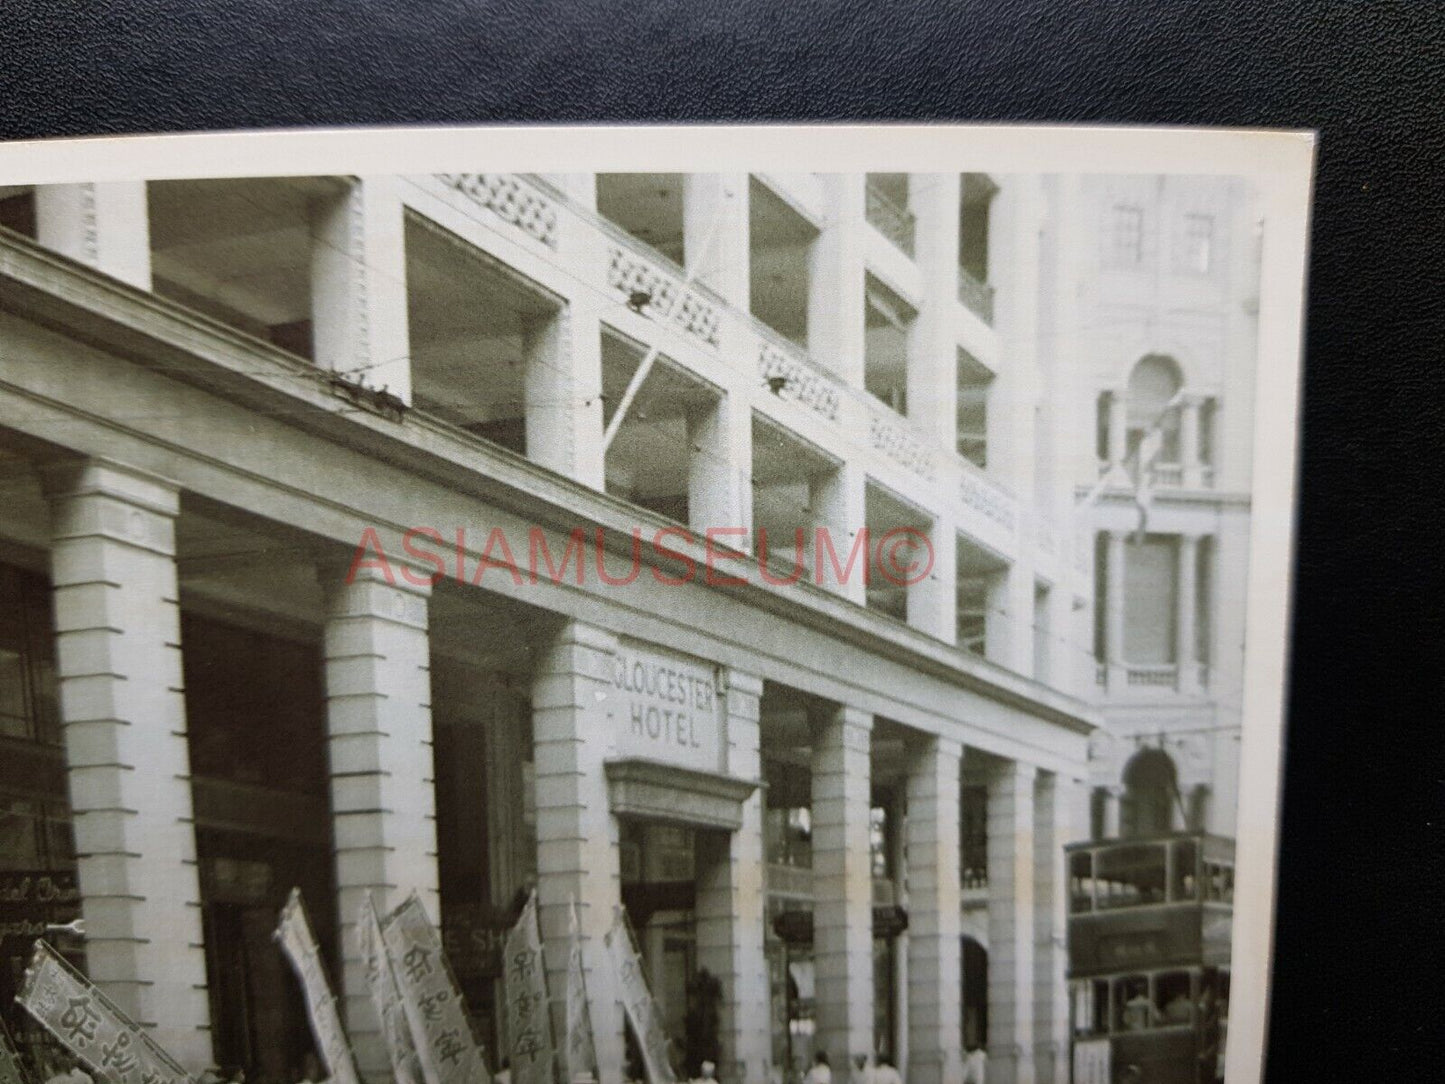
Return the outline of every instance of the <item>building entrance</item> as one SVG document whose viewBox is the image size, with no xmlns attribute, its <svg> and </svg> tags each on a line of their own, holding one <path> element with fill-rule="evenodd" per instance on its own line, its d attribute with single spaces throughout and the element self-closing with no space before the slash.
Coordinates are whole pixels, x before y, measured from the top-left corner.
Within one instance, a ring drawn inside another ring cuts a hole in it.
<svg viewBox="0 0 1445 1084">
<path fill-rule="evenodd" d="M 674 1070 L 688 1078 L 698 1075 L 702 1061 L 720 1062 L 719 1022 L 723 992 L 720 979 L 698 965 L 696 915 L 698 893 L 699 847 L 705 849 L 727 839 L 727 833 L 620 817 L 622 901 L 637 937 L 649 984 L 671 1043 Z M 636 1054 L 632 1036 L 628 1036 L 629 1057 Z"/>
</svg>

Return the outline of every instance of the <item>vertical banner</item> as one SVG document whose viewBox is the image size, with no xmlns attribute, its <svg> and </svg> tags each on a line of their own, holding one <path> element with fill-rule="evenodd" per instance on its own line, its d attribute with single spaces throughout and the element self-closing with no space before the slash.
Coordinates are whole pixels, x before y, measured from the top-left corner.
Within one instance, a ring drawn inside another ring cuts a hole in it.
<svg viewBox="0 0 1445 1084">
<path fill-rule="evenodd" d="M 27 1077 L 23 1069 L 18 1051 L 4 1023 L 0 1017 L 0 1084 L 28 1084 Z"/>
<path fill-rule="evenodd" d="M 616 978 L 618 990 L 625 1012 L 640 1046 L 644 1065 L 650 1084 L 675 1084 L 675 1078 L 668 1056 L 668 1038 L 663 1027 L 660 1014 L 648 988 L 640 957 L 624 912 L 619 909 L 612 926 L 604 938 L 604 944 Z"/>
<path fill-rule="evenodd" d="M 313 1035 L 333 1084 L 359 1084 L 352 1055 L 321 960 L 306 914 L 299 889 L 293 889 L 283 910 L 274 936 L 298 977 L 303 991 Z"/>
<path fill-rule="evenodd" d="M 190 1084 L 188 1074 L 143 1030 L 43 941 L 36 942 L 34 955 L 16 1000 L 99 1079 L 109 1084 Z"/>
<path fill-rule="evenodd" d="M 362 957 L 369 989 L 397 1084 L 422 1084 L 423 1076 L 394 971 L 383 942 L 381 926 L 372 897 L 368 891 L 361 906 L 357 927 L 358 947 Z"/>
<path fill-rule="evenodd" d="M 566 1084 L 572 1084 L 581 1076 L 594 1074 L 596 1062 L 593 1033 L 587 996 L 579 915 L 577 902 L 574 897 L 569 907 L 569 946 L 565 998 L 565 1059 Z"/>
<path fill-rule="evenodd" d="M 504 948 L 504 985 L 506 1000 L 507 1030 L 512 1084 L 553 1084 L 555 1056 L 542 946 L 539 932 L 535 890 L 529 897 L 518 921 L 506 937 Z"/>
<path fill-rule="evenodd" d="M 440 939 L 415 892 L 382 923 L 383 942 L 393 970 L 426 1084 L 491 1084 L 481 1052 L 472 1035 L 461 995 L 445 959 Z"/>
</svg>

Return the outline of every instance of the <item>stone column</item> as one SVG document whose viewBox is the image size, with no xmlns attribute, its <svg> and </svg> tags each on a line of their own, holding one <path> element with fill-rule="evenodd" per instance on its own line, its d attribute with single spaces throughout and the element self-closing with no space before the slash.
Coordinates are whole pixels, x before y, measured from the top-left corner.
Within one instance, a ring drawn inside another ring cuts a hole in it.
<svg viewBox="0 0 1445 1084">
<path fill-rule="evenodd" d="M 985 654 L 988 659 L 1017 673 L 1027 676 L 1033 671 L 1033 621 L 1035 581 L 1031 565 L 1021 559 L 996 575 L 988 587 L 987 600 Z"/>
<path fill-rule="evenodd" d="M 1199 395 L 1185 394 L 1180 407 L 1180 454 L 1183 486 L 1196 489 L 1203 484 L 1200 432 L 1202 400 Z"/>
<path fill-rule="evenodd" d="M 807 350 L 817 361 L 857 389 L 864 386 L 866 176 L 862 173 L 827 175 L 821 178 L 828 198 L 827 220 L 810 248 Z"/>
<path fill-rule="evenodd" d="M 748 173 L 691 173 L 684 176 L 683 197 L 685 266 L 697 282 L 708 287 L 744 313 L 750 310 L 750 181 Z"/>
<path fill-rule="evenodd" d="M 1108 678 L 1107 685 L 1111 692 L 1122 690 L 1128 677 L 1124 658 L 1125 622 L 1126 534 L 1118 531 L 1106 532 L 1105 652 Z"/>
<path fill-rule="evenodd" d="M 1039 776 L 1034 805 L 1036 833 L 1035 860 L 1035 967 L 1034 1000 L 1035 1034 L 1034 1050 L 1036 1079 L 1039 1084 L 1069 1084 L 1070 1009 L 1067 985 L 1067 935 L 1068 881 L 1064 846 L 1087 839 L 1087 788 L 1081 781 L 1045 772 Z"/>
<path fill-rule="evenodd" d="M 177 488 L 152 476 L 107 461 L 89 460 L 48 467 L 43 476 L 52 509 L 51 573 L 54 589 L 57 666 L 89 975 L 117 1005 L 144 1027 L 192 1073 L 201 1071 L 212 1058 L 183 686 L 174 526 L 180 505 Z"/>
<path fill-rule="evenodd" d="M 1101 828 L 1103 840 L 1115 840 L 1121 838 L 1122 787 L 1116 786 L 1107 786 L 1100 789 L 1100 796 L 1102 815 Z"/>
<path fill-rule="evenodd" d="M 524 336 L 525 377 L 524 394 L 526 455 L 530 460 L 600 491 L 604 488 L 602 374 L 599 300 L 583 289 L 561 311 L 537 319 Z"/>
<path fill-rule="evenodd" d="M 1111 465 L 1123 464 L 1127 450 L 1127 396 L 1124 389 L 1108 389 L 1105 393 L 1108 397 L 1108 426 L 1107 430 L 1108 460 Z"/>
<path fill-rule="evenodd" d="M 933 523 L 927 533 L 927 544 L 905 538 L 896 543 L 885 543 L 881 556 L 873 574 L 897 579 L 907 586 L 907 614 L 909 624 L 949 644 L 956 644 L 958 623 L 956 529 L 946 515 Z M 917 562 L 917 569 L 910 570 L 906 565 Z M 871 546 L 877 552 L 879 543 L 875 540 Z"/>
<path fill-rule="evenodd" d="M 36 231 L 39 243 L 61 254 L 91 266 L 143 290 L 152 289 L 147 190 L 145 181 L 40 185 L 35 188 Z"/>
<path fill-rule="evenodd" d="M 688 500 L 690 527 L 702 539 L 710 529 L 715 531 L 716 546 L 751 552 L 752 487 L 750 483 L 752 452 L 751 410 L 739 399 L 740 391 L 725 395 L 712 406 L 695 408 L 686 418 L 689 449 Z M 719 560 L 715 574 L 718 578 L 745 575 L 743 565 Z"/>
<path fill-rule="evenodd" d="M 345 191 L 317 201 L 313 208 L 311 258 L 313 354 L 318 367 L 343 373 L 374 388 L 386 388 L 408 405 L 413 400 L 408 319 L 403 207 L 398 178 L 376 175 L 351 182 Z"/>
<path fill-rule="evenodd" d="M 1036 771 L 1031 765 L 1011 761 L 998 764 L 988 781 L 987 839 L 989 958 L 988 996 L 989 1036 L 987 1072 L 989 1084 L 1033 1084 L 1035 1079 L 1033 1058 L 1035 957 L 1034 864 L 1035 828 L 1034 790 Z"/>
<path fill-rule="evenodd" d="M 872 895 L 869 829 L 871 800 L 870 783 L 871 715 L 841 705 L 815 726 L 811 764 L 814 904 L 813 945 L 816 991 L 816 1049 L 827 1051 L 839 1084 L 851 1084 L 851 1056 L 872 1050 L 874 990 L 872 948 Z"/>
<path fill-rule="evenodd" d="M 910 208 L 915 215 L 916 259 L 923 285 L 917 316 L 909 328 L 906 382 L 908 415 L 947 449 L 957 448 L 958 362 L 955 314 L 958 308 L 959 244 L 961 193 L 961 176 L 957 173 L 910 175 Z"/>
<path fill-rule="evenodd" d="M 600 1081 L 620 1081 L 623 1068 L 623 1022 L 620 1002 L 604 957 L 603 938 L 621 905 L 618 828 L 611 811 L 603 765 L 612 744 L 608 703 L 617 637 L 592 626 L 573 621 L 562 628 L 537 661 L 533 679 L 533 728 L 538 850 L 538 892 L 541 928 L 546 944 L 549 989 L 565 990 L 569 941 L 569 910 L 575 901 L 579 910 L 584 962 Z"/>
<path fill-rule="evenodd" d="M 336 896 L 342 970 L 340 997 L 359 1068 L 368 1079 L 386 1079 L 390 1066 L 372 1003 L 355 933 L 359 909 L 368 890 L 382 914 L 416 890 L 434 922 L 440 921 L 432 736 L 428 605 L 429 587 L 412 585 L 394 569 L 357 569 L 331 564 L 319 572 L 328 607 L 323 641 L 331 799 L 336 867 Z"/>
<path fill-rule="evenodd" d="M 766 908 L 763 877 L 763 796 L 760 788 L 743 803 L 741 828 L 731 834 L 705 833 L 699 835 L 699 876 L 695 918 L 698 964 L 722 980 L 723 994 L 720 1033 L 722 1055 L 718 1079 L 726 1084 L 766 1084 L 771 1075 L 770 1019 L 768 998 L 769 980 L 765 948 Z M 764 683 L 758 677 L 733 670 L 726 675 L 727 771 L 734 778 L 757 780 L 761 778 L 759 705 Z"/>
<path fill-rule="evenodd" d="M 961 996 L 960 779 L 962 748 L 956 741 L 928 737 L 914 755 L 907 777 L 906 859 L 909 902 L 907 1011 L 909 1060 L 908 1079 L 915 1084 L 953 1084 L 961 1078 L 962 1011 Z"/>
<path fill-rule="evenodd" d="M 1198 588 L 1197 579 L 1199 536 L 1191 534 L 1181 534 L 1178 538 L 1178 562 L 1176 620 L 1176 663 L 1178 670 L 1178 687 L 1181 692 L 1197 692 L 1199 685 L 1197 630 L 1197 604 Z"/>
<path fill-rule="evenodd" d="M 870 562 L 875 539 L 863 539 L 861 532 L 866 528 L 866 474 L 858 464 L 845 461 L 829 474 L 817 477 L 810 483 L 815 519 L 822 529 L 836 559 L 837 568 L 845 574 L 839 579 L 826 544 L 819 545 L 820 539 L 812 539 L 814 564 L 812 571 L 815 582 L 860 605 L 866 604 L 868 578 L 872 573 Z M 848 561 L 856 546 L 857 555 L 850 569 Z"/>
</svg>

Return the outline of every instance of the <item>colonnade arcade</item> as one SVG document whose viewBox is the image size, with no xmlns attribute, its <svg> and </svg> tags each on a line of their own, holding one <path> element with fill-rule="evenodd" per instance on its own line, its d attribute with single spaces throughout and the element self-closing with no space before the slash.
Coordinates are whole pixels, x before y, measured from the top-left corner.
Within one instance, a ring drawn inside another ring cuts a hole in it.
<svg viewBox="0 0 1445 1084">
<path fill-rule="evenodd" d="M 389 1075 L 351 928 L 365 892 L 390 907 L 415 890 L 440 926 L 487 1049 L 500 1049 L 500 938 L 535 885 L 554 991 L 562 989 L 569 910 L 579 904 L 602 1081 L 620 1080 L 629 1043 L 601 961 L 601 936 L 622 905 L 636 928 L 681 1066 L 715 1049 L 724 1081 L 791 1079 L 816 1050 L 827 1050 L 840 1076 L 851 1054 L 886 1051 L 918 1082 L 959 1079 L 967 1018 L 990 1052 L 990 1081 L 1066 1080 L 1062 846 L 1087 834 L 1084 783 L 673 646 L 476 587 L 366 567 L 300 530 L 183 490 L 167 479 L 113 461 L 37 455 L 8 454 L 3 518 L 7 683 L 4 870 L 47 869 L 75 885 L 86 938 L 66 947 L 105 991 L 190 1067 L 247 1063 L 257 1079 L 293 1079 L 309 1047 L 302 1008 L 268 936 L 291 886 L 303 887 L 366 1078 Z M 705 996 L 711 975 L 719 1023 L 715 1035 L 690 1034 L 687 1004 Z M 963 961 L 987 951 L 984 1005 Z M 18 975 L 6 940 L 6 1001 Z"/>
</svg>

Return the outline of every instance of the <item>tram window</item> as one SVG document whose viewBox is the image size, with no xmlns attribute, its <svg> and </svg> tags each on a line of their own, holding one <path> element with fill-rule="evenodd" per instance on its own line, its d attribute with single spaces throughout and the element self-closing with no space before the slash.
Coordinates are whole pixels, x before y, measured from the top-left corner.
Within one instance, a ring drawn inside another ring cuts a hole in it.
<svg viewBox="0 0 1445 1084">
<path fill-rule="evenodd" d="M 1082 913 L 1093 910 L 1093 894 L 1092 853 L 1085 851 L 1074 853 L 1070 859 L 1070 896 L 1072 913 Z"/>
<path fill-rule="evenodd" d="M 1080 980 L 1073 985 L 1073 1028 L 1075 1036 L 1084 1037 L 1104 1035 L 1109 1032 L 1109 985 L 1107 979 Z"/>
<path fill-rule="evenodd" d="M 1134 975 L 1115 979 L 1113 992 L 1114 1030 L 1128 1032 L 1147 1030 L 1155 1025 L 1156 1015 L 1153 1003 L 1149 995 L 1149 981 L 1146 975 Z"/>
<path fill-rule="evenodd" d="M 1118 847 L 1099 851 L 1096 857 L 1096 868 L 1098 903 L 1100 909 L 1126 907 L 1145 904 L 1161 903 L 1165 901 L 1165 847 L 1161 843 Z"/>
<path fill-rule="evenodd" d="M 1212 902 L 1233 903 L 1234 871 L 1232 865 L 1221 863 L 1205 863 L 1205 869 L 1207 899 Z"/>
<path fill-rule="evenodd" d="M 1158 973 L 1154 979 L 1154 1004 L 1158 1026 L 1168 1027 L 1186 1025 L 1192 1023 L 1192 1008 L 1191 973 L 1186 971 Z"/>
<path fill-rule="evenodd" d="M 1173 883 L 1171 891 L 1171 899 L 1177 901 L 1197 899 L 1198 853 L 1197 844 L 1192 840 L 1181 840 L 1174 843 L 1173 870 Z"/>
</svg>

